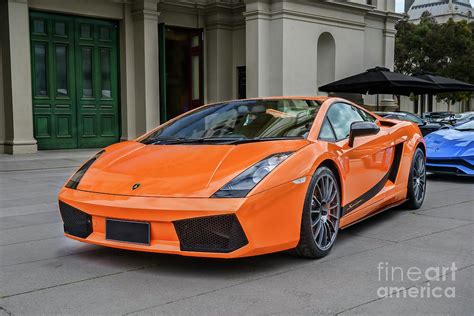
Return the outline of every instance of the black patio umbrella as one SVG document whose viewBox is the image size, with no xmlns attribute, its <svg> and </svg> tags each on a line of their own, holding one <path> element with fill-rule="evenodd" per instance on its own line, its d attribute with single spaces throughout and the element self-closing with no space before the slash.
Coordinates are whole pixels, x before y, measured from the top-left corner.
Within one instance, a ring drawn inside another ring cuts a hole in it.
<svg viewBox="0 0 474 316">
<path fill-rule="evenodd" d="M 474 91 L 474 85 L 461 81 L 433 74 L 433 73 L 426 72 L 424 73 L 415 74 L 414 78 L 422 79 L 431 82 L 439 87 L 435 92 L 428 92 L 432 94 L 447 92 L 455 92 Z"/>
<path fill-rule="evenodd" d="M 320 91 L 331 92 L 337 92 L 369 94 L 384 94 L 407 95 L 413 93 L 417 94 L 432 93 L 439 87 L 436 84 L 422 79 L 390 71 L 389 69 L 382 67 L 374 67 L 376 68 L 369 69 L 365 72 L 345 78 L 323 86 L 319 88 Z"/>
</svg>

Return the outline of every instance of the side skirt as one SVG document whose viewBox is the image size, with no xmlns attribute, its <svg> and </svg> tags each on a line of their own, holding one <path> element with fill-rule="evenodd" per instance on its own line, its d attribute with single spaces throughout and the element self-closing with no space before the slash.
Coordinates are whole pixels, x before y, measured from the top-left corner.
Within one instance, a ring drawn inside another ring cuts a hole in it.
<svg viewBox="0 0 474 316">
<path fill-rule="evenodd" d="M 403 199 L 405 200 L 398 201 L 394 203 L 388 205 L 366 216 L 348 224 L 340 228 L 341 229 L 345 229 L 351 226 L 363 221 L 389 209 L 394 208 L 403 204 L 407 201 L 407 199 Z"/>
</svg>

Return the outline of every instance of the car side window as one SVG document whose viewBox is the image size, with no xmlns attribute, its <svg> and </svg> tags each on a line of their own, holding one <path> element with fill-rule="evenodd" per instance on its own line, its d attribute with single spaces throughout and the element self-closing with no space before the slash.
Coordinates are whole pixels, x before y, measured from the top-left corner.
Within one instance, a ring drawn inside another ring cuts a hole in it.
<svg viewBox="0 0 474 316">
<path fill-rule="evenodd" d="M 422 119 L 414 115 L 407 114 L 406 116 L 407 120 L 415 123 L 419 125 L 423 124 L 423 123 Z"/>
<path fill-rule="evenodd" d="M 347 138 L 350 132 L 350 127 L 353 122 L 362 121 L 366 121 L 361 115 L 358 109 L 350 105 L 343 103 L 334 103 L 330 108 L 327 114 L 327 118 L 331 124 L 333 128 L 337 140 L 341 140 Z"/>
<path fill-rule="evenodd" d="M 376 118 L 365 111 L 357 108 L 357 110 L 361 116 L 364 120 L 365 121 L 371 122 L 375 122 L 376 120 Z"/>
<path fill-rule="evenodd" d="M 334 142 L 336 139 L 336 137 L 332 128 L 327 118 L 326 117 L 321 128 L 319 136 L 319 139 L 330 142 Z"/>
</svg>

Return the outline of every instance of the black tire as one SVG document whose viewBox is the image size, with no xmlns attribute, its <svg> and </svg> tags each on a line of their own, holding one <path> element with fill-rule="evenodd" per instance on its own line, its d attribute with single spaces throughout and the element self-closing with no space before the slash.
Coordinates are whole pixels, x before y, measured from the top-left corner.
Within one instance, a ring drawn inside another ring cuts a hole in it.
<svg viewBox="0 0 474 316">
<path fill-rule="evenodd" d="M 333 172 L 328 168 L 323 166 L 317 169 L 311 180 L 305 200 L 302 216 L 300 235 L 300 240 L 297 246 L 293 251 L 294 254 L 302 257 L 314 259 L 326 256 L 332 248 L 335 242 L 339 229 L 339 222 L 341 214 L 341 201 L 338 181 Z M 324 197 L 318 194 L 322 193 L 321 184 L 329 183 L 331 179 L 331 186 L 336 192 L 331 191 L 328 197 Z M 330 242 L 327 245 L 323 246 L 326 241 Z M 321 200 L 319 206 L 317 201 Z"/>
<path fill-rule="evenodd" d="M 426 166 L 425 155 L 422 149 L 417 148 L 413 156 L 411 164 L 409 178 L 407 186 L 407 200 L 406 205 L 408 208 L 413 210 L 418 209 L 422 206 L 425 197 L 426 189 Z"/>
</svg>

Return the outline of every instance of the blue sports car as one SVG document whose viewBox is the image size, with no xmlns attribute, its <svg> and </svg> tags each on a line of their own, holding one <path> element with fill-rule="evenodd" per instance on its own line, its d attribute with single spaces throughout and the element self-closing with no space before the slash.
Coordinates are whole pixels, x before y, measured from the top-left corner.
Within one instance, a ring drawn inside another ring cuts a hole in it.
<svg viewBox="0 0 474 316">
<path fill-rule="evenodd" d="M 425 141 L 427 146 L 427 161 L 426 166 L 428 171 L 436 173 L 445 173 L 469 176 L 474 176 L 474 120 L 452 128 L 439 130 L 430 134 L 425 137 Z"/>
</svg>

